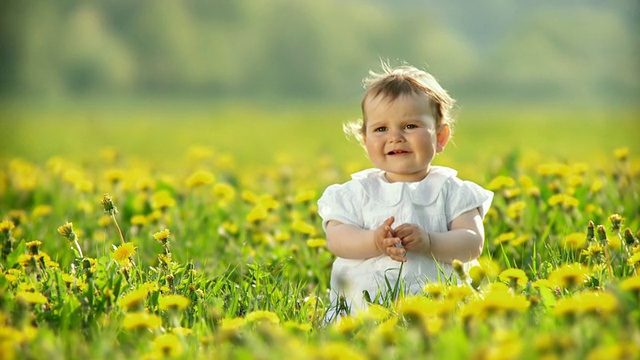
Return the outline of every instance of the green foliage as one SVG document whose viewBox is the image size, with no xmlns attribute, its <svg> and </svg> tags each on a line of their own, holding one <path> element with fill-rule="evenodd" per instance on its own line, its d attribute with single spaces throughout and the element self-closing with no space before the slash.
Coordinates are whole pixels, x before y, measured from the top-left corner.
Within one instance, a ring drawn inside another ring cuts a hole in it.
<svg viewBox="0 0 640 360">
<path fill-rule="evenodd" d="M 345 181 L 350 173 L 367 165 L 357 144 L 342 140 L 338 121 L 325 120 L 344 116 L 338 110 L 281 114 L 246 108 L 222 111 L 215 120 L 196 113 L 181 113 L 180 122 L 135 113 L 138 123 L 117 119 L 91 134 L 71 111 L 65 121 L 51 111 L 52 122 L 31 112 L 13 112 L 24 120 L 14 130 L 34 135 L 15 140 L 0 165 L 0 353 L 5 358 L 196 358 L 200 357 L 239 358 L 481 358 L 624 358 L 640 350 L 639 256 L 640 204 L 638 197 L 639 166 L 633 129 L 635 116 L 626 112 L 608 119 L 592 113 L 518 113 L 534 122 L 513 124 L 513 113 L 492 111 L 493 118 L 480 113 L 459 123 L 455 145 L 438 160 L 495 192 L 493 205 L 485 220 L 486 243 L 478 264 L 467 274 L 473 281 L 467 286 L 435 283 L 425 286 L 423 295 L 407 296 L 392 281 L 386 285 L 398 294 L 399 300 L 368 294 L 375 304 L 363 313 L 327 325 L 324 320 L 333 255 L 326 249 L 315 202 L 328 184 Z M 537 134 L 536 128 L 550 122 L 564 135 Z M 594 145 L 612 126 L 619 132 L 605 145 Z M 560 140 L 574 146 L 563 154 L 555 146 Z M 77 148 L 69 140 L 83 137 L 88 141 Z M 58 152 L 50 151 L 50 142 L 57 142 Z M 525 134 L 532 146 L 521 145 Z"/>
</svg>

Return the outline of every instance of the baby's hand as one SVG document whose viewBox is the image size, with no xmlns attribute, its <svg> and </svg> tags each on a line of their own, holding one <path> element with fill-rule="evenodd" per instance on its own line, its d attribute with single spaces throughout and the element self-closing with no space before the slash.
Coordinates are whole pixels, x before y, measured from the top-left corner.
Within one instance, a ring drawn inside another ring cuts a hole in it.
<svg viewBox="0 0 640 360">
<path fill-rule="evenodd" d="M 396 236 L 401 239 L 401 243 L 407 251 L 417 252 L 421 254 L 430 254 L 430 248 L 431 246 L 429 234 L 417 225 L 413 224 L 403 224 L 394 229 L 395 235 Z"/>
<path fill-rule="evenodd" d="M 406 251 L 402 247 L 401 239 L 395 235 L 394 231 L 391 228 L 391 224 L 395 221 L 394 217 L 390 217 L 379 227 L 374 232 L 374 239 L 377 249 L 383 254 L 390 256 L 394 260 L 403 262 L 406 261 L 404 256 Z"/>
</svg>

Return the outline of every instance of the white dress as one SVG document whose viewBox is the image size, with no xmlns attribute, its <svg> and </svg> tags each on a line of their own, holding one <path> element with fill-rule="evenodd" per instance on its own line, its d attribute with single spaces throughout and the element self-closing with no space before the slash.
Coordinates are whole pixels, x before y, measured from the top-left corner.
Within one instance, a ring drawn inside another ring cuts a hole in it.
<svg viewBox="0 0 640 360">
<path fill-rule="evenodd" d="M 432 170 L 426 178 L 418 182 L 388 182 L 380 169 L 369 169 L 353 174 L 351 180 L 343 184 L 337 184 L 329 186 L 318 201 L 318 209 L 325 230 L 328 221 L 333 220 L 368 230 L 376 229 L 392 215 L 396 218 L 391 228 L 406 223 L 416 224 L 431 232 L 446 232 L 454 219 L 463 213 L 478 207 L 482 218 L 487 213 L 494 194 L 472 182 L 459 180 L 454 169 L 440 166 L 432 166 Z M 343 304 L 353 313 L 367 306 L 365 290 L 373 301 L 378 294 L 383 294 L 400 283 L 405 293 L 419 294 L 426 283 L 451 278 L 452 268 L 451 264 L 439 263 L 428 257 L 408 252 L 401 272 L 400 263 L 384 255 L 362 260 L 346 259 L 338 257 L 334 262 L 331 275 L 331 300 L 334 311 L 328 310 L 327 320 L 340 315 L 336 312 L 338 300 L 344 295 Z"/>
</svg>

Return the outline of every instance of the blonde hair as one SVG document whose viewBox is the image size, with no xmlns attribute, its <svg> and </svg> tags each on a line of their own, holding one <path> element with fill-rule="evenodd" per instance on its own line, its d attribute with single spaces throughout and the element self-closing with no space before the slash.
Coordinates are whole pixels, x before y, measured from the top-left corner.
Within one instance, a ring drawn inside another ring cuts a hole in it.
<svg viewBox="0 0 640 360">
<path fill-rule="evenodd" d="M 451 129 L 454 121 L 452 112 L 455 102 L 430 73 L 408 65 L 404 65 L 393 68 L 386 62 L 382 62 L 382 74 L 370 71 L 368 76 L 363 81 L 365 92 L 361 100 L 362 119 L 345 123 L 342 128 L 346 134 L 355 138 L 363 146 L 366 123 L 366 114 L 364 109 L 366 100 L 378 96 L 382 96 L 392 101 L 403 95 L 425 95 L 430 101 L 432 113 L 436 122 L 436 129 L 446 123 Z"/>
</svg>

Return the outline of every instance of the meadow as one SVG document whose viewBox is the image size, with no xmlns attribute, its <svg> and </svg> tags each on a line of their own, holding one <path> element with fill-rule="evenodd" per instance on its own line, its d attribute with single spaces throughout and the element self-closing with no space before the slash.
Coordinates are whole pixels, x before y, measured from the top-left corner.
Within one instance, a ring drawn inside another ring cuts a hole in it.
<svg viewBox="0 0 640 360">
<path fill-rule="evenodd" d="M 349 174 L 369 166 L 361 147 L 341 134 L 341 123 L 358 117 L 358 108 L 312 106 L 172 105 L 157 103 L 143 109 L 102 104 L 56 109 L 9 104 L 2 111 L 3 140 L 0 147 L 0 359 L 256 358 L 375 359 L 435 358 L 508 359 L 632 359 L 640 350 L 640 204 L 638 183 L 640 179 L 637 109 L 493 108 L 461 108 L 453 141 L 435 163 L 456 168 L 460 175 L 495 192 L 493 205 L 485 220 L 486 241 L 479 265 L 457 276 L 470 279 L 468 286 L 432 283 L 418 296 L 402 296 L 330 325 L 322 320 L 328 305 L 328 284 L 333 255 L 328 252 L 315 202 L 328 185 L 349 180 Z"/>
</svg>

